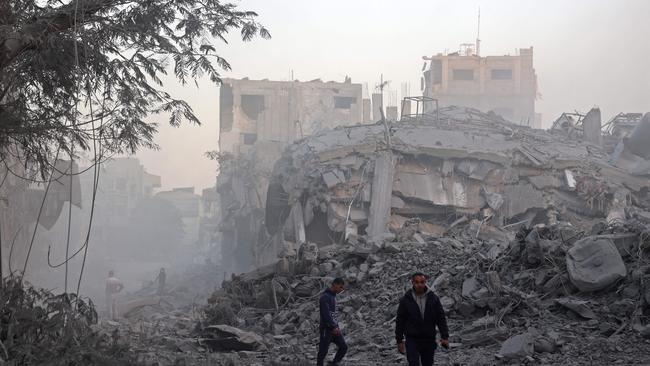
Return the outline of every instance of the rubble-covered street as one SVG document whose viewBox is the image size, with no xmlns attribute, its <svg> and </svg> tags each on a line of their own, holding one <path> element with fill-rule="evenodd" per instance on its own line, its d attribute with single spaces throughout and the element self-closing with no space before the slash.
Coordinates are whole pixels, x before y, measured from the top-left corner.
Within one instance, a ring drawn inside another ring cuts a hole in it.
<svg viewBox="0 0 650 366">
<path fill-rule="evenodd" d="M 312 136 L 289 147 L 275 167 L 269 194 L 285 193 L 267 200 L 267 219 L 275 244 L 281 238 L 277 260 L 253 271 L 233 276 L 205 302 L 172 303 L 181 295 L 175 290 L 165 297 L 141 298 L 126 315 L 127 322 L 102 322 L 103 332 L 117 331 L 124 340 L 143 349 L 141 356 L 152 364 L 178 364 L 295 365 L 313 365 L 318 342 L 318 297 L 335 277 L 343 277 L 348 285 L 338 301 L 341 325 L 351 347 L 345 362 L 355 365 L 397 365 L 405 360 L 396 350 L 394 335 L 397 301 L 410 286 L 410 275 L 419 270 L 431 276 L 428 282 L 440 298 L 449 318 L 451 349 L 436 352 L 437 364 L 482 365 L 505 364 L 638 365 L 650 363 L 650 217 L 647 196 L 648 180 L 608 164 L 605 151 L 565 135 L 522 128 L 474 110 L 453 107 L 440 110 L 437 122 L 430 116 L 394 123 L 340 128 Z M 372 207 L 377 193 L 389 198 L 382 212 Z M 198 273 L 206 279 L 218 274 Z"/>
<path fill-rule="evenodd" d="M 650 21 L 650 0 L 563 1 L 467 0 L 450 2 L 198 0 L 3 0 L 0 4 L 0 366 L 505 366 L 509 365 L 650 366 Z"/>
</svg>

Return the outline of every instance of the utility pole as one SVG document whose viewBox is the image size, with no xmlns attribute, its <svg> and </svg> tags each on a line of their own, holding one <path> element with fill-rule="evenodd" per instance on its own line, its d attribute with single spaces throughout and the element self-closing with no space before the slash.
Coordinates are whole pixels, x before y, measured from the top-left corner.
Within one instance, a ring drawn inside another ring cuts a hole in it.
<svg viewBox="0 0 650 366">
<path fill-rule="evenodd" d="M 384 88 L 391 82 L 389 81 L 384 81 L 383 78 L 383 74 L 384 73 L 380 74 L 380 84 L 375 88 L 380 90 L 381 97 L 380 98 L 380 111 L 382 120 L 385 120 L 383 97 Z"/>
</svg>

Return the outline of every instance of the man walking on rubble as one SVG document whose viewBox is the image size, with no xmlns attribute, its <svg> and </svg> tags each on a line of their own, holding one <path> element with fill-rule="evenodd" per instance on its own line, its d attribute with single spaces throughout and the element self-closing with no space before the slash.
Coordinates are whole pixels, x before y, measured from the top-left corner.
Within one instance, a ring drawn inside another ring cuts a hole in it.
<svg viewBox="0 0 650 366">
<path fill-rule="evenodd" d="M 434 354 L 436 347 L 436 325 L 441 335 L 440 345 L 445 348 L 449 348 L 449 334 L 444 310 L 439 299 L 426 285 L 427 278 L 423 273 L 417 272 L 411 276 L 412 289 L 408 290 L 399 302 L 396 320 L 396 338 L 398 350 L 401 354 L 406 354 L 409 366 L 432 366 L 434 362 Z M 406 342 L 403 341 L 406 336 Z"/>
<path fill-rule="evenodd" d="M 110 320 L 117 320 L 118 316 L 117 301 L 117 295 L 124 287 L 121 281 L 117 278 L 116 278 L 113 270 L 110 270 L 106 282 L 106 287 L 105 292 L 108 311 L 108 316 Z"/>
<path fill-rule="evenodd" d="M 338 349 L 333 360 L 327 365 L 339 365 L 346 353 L 348 348 L 343 335 L 339 327 L 337 319 L 336 302 L 336 295 L 342 292 L 344 288 L 344 280 L 341 278 L 335 278 L 331 284 L 330 288 L 326 289 L 321 296 L 319 302 L 320 317 L 319 336 L 319 346 L 317 358 L 317 366 L 323 366 L 330 344 L 335 343 Z"/>
</svg>

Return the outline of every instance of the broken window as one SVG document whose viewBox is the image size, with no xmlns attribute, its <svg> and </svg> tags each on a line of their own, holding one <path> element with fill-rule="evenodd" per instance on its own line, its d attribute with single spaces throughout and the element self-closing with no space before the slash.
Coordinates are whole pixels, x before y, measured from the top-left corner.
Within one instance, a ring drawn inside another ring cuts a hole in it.
<svg viewBox="0 0 650 366">
<path fill-rule="evenodd" d="M 340 109 L 350 109 L 352 105 L 357 103 L 357 99 L 354 97 L 334 97 L 335 104 L 335 108 Z"/>
<path fill-rule="evenodd" d="M 512 78 L 512 70 L 510 69 L 492 69 L 491 72 L 491 79 L 494 80 L 511 80 Z"/>
<path fill-rule="evenodd" d="M 241 95 L 241 106 L 243 111 L 250 119 L 257 120 L 260 114 L 264 109 L 264 95 Z"/>
<path fill-rule="evenodd" d="M 255 133 L 244 133 L 242 134 L 243 138 L 243 144 L 246 145 L 252 145 L 256 142 L 257 138 L 257 134 Z"/>
<path fill-rule="evenodd" d="M 474 70 L 472 69 L 454 69 L 453 72 L 453 79 L 456 80 L 473 80 L 474 78 Z"/>
</svg>

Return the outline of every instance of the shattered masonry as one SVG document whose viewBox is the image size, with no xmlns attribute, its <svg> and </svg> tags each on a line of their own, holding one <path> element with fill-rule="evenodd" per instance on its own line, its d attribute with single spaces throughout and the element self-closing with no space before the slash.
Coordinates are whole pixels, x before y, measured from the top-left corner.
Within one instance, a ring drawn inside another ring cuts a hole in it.
<svg viewBox="0 0 650 366">
<path fill-rule="evenodd" d="M 384 124 L 341 127 L 311 136 L 289 147 L 275 166 L 267 198 L 266 213 L 268 233 L 274 233 L 285 220 L 284 240 L 295 243 L 297 248 L 305 241 L 326 245 L 367 234 L 373 240 L 389 232 L 396 233 L 411 219 L 420 219 L 420 228 L 429 234 L 441 236 L 458 218 L 477 219 L 485 226 L 499 228 L 517 223 L 531 227 L 539 223 L 551 224 L 565 220 L 579 226 L 584 218 L 614 217 L 622 212 L 630 202 L 644 202 L 650 182 L 646 177 L 636 176 L 609 164 L 609 156 L 596 146 L 556 133 L 532 129 L 512 124 L 493 114 L 486 114 L 469 108 L 447 107 L 439 110 L 439 120 L 428 114 L 417 120 L 403 121 L 388 125 L 388 135 Z M 305 230 L 305 239 L 297 238 L 293 233 L 299 230 Z M 275 248 L 279 254 L 284 244 L 282 240 L 275 240 L 280 245 Z M 280 222 L 269 222 L 268 218 L 279 218 Z M 269 238 L 263 238 L 263 242 L 274 242 Z M 294 215 L 299 209 L 303 215 Z"/>
</svg>

